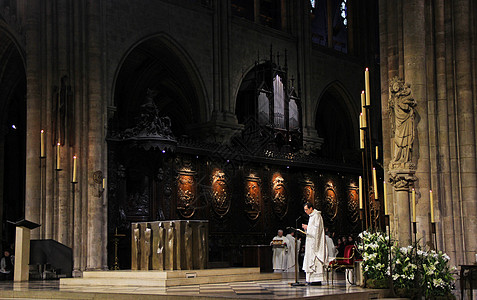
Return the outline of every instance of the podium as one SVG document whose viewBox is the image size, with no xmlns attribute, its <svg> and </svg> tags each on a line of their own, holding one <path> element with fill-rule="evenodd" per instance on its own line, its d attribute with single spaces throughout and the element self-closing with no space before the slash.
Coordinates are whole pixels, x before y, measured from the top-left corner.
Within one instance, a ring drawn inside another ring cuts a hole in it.
<svg viewBox="0 0 477 300">
<path fill-rule="evenodd" d="M 39 224 L 23 219 L 16 222 L 8 221 L 7 222 L 16 226 L 15 254 L 14 275 L 14 282 L 23 281 L 28 281 L 29 277 L 29 270 L 30 248 L 30 238 L 31 230 L 36 228 L 40 226 Z"/>
</svg>

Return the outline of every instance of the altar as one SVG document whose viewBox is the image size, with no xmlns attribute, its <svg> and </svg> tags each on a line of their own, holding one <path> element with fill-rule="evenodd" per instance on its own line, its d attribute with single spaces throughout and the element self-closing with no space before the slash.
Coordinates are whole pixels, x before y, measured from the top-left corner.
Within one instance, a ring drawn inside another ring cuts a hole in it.
<svg viewBox="0 0 477 300">
<path fill-rule="evenodd" d="M 173 220 L 169 221 L 141 222 L 131 224 L 131 270 L 183 270 L 204 269 L 208 269 L 208 221 L 200 220 Z"/>
</svg>

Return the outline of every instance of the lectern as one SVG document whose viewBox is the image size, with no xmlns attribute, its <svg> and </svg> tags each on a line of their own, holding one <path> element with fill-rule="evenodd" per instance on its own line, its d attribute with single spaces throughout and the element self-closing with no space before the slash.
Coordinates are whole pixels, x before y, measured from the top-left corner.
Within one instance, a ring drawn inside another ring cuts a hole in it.
<svg viewBox="0 0 477 300">
<path fill-rule="evenodd" d="M 10 223 L 16 226 L 15 256 L 14 275 L 14 281 L 28 281 L 29 277 L 29 270 L 30 248 L 30 236 L 31 230 L 36 228 L 40 226 L 39 224 L 23 219 L 16 222 L 8 221 Z"/>
</svg>

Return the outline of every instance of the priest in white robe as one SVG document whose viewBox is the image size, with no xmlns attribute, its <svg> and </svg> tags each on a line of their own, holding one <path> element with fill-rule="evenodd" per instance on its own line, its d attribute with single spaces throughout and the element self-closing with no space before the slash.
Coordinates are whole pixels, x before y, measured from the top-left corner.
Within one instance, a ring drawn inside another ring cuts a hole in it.
<svg viewBox="0 0 477 300">
<path fill-rule="evenodd" d="M 287 270 L 287 260 L 288 246 L 289 242 L 287 238 L 283 235 L 283 230 L 278 230 L 278 234 L 273 239 L 271 243 L 273 251 L 273 266 L 274 272 L 283 272 Z"/>
<path fill-rule="evenodd" d="M 306 232 L 305 254 L 303 264 L 303 269 L 306 274 L 306 282 L 311 285 L 320 285 L 324 278 L 324 266 L 328 260 L 327 255 L 327 248 L 323 222 L 323 220 L 320 212 L 314 209 L 311 203 L 307 202 L 304 206 L 304 210 L 309 216 L 309 220 L 307 225 L 303 224 L 302 227 Z"/>
<path fill-rule="evenodd" d="M 291 232 L 287 234 L 286 238 L 287 238 L 289 242 L 288 244 L 287 265 L 287 272 L 295 272 L 295 268 L 296 254 L 295 249 L 299 250 L 301 246 L 301 240 L 296 240 L 294 236 L 296 232 L 292 231 Z M 297 243 L 297 245 L 294 244 Z"/>
</svg>

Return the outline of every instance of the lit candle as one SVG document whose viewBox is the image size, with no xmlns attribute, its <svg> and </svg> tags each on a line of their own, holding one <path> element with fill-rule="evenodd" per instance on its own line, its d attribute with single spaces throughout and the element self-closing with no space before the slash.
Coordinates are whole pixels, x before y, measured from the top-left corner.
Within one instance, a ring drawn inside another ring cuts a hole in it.
<svg viewBox="0 0 477 300">
<path fill-rule="evenodd" d="M 77 182 L 77 157 L 75 154 L 73 157 L 73 169 L 72 182 L 75 183 Z"/>
<path fill-rule="evenodd" d="M 40 153 L 40 157 L 43 158 L 45 157 L 45 145 L 44 134 L 44 130 L 41 130 L 41 144 Z"/>
<path fill-rule="evenodd" d="M 413 222 L 416 222 L 416 204 L 415 189 L 412 189 L 412 212 L 413 212 L 412 216 L 413 216 L 412 218 Z"/>
<path fill-rule="evenodd" d="M 362 182 L 362 178 L 363 177 L 359 176 L 359 208 L 362 209 L 363 209 L 363 199 Z"/>
<path fill-rule="evenodd" d="M 365 145 L 364 147 L 365 144 L 364 131 L 363 129 L 362 129 L 360 129 L 360 148 L 363 149 L 364 149 Z"/>
<path fill-rule="evenodd" d="M 103 191 L 105 189 L 106 185 L 106 178 L 103 178 L 102 185 Z"/>
<path fill-rule="evenodd" d="M 388 215 L 387 206 L 387 193 L 386 195 L 387 191 L 386 183 L 384 180 L 383 184 L 383 188 L 384 204 L 384 211 L 385 215 Z"/>
<path fill-rule="evenodd" d="M 365 70 L 365 88 L 366 102 L 366 106 L 370 106 L 370 89 L 369 74 L 369 70 L 367 67 Z"/>
<path fill-rule="evenodd" d="M 365 95 L 364 91 L 362 91 L 361 96 L 362 111 L 363 117 L 363 127 L 366 128 L 367 126 L 367 117 L 365 105 Z"/>
<path fill-rule="evenodd" d="M 375 148 L 375 155 L 377 161 L 379 157 L 379 149 L 377 145 Z"/>
<path fill-rule="evenodd" d="M 433 198 L 433 193 L 431 189 L 430 192 L 430 207 L 431 219 L 431 223 L 434 223 L 434 216 L 433 205 L 434 207 L 433 201 L 434 203 Z"/>
<path fill-rule="evenodd" d="M 58 141 L 57 146 L 57 159 L 56 163 L 57 161 L 56 169 L 58 170 L 62 169 L 60 167 L 60 144 Z"/>
<path fill-rule="evenodd" d="M 375 199 L 378 199 L 378 192 L 377 183 L 376 170 L 377 169 L 373 168 L 373 179 L 374 191 Z"/>
</svg>

